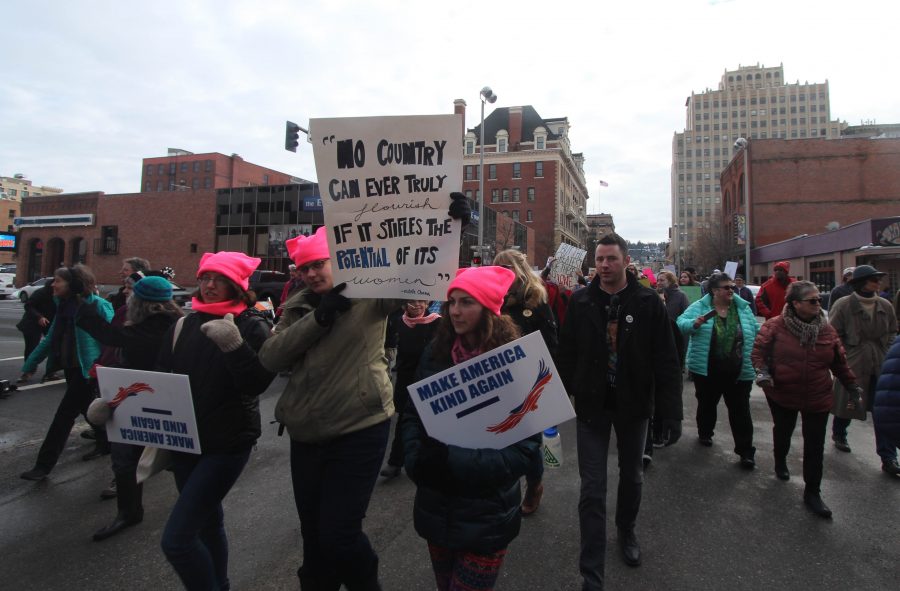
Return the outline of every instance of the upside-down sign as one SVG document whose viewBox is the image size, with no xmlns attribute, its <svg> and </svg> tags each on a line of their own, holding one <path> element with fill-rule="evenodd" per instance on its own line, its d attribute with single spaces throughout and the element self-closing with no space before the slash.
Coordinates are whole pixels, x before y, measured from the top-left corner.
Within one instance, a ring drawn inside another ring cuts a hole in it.
<svg viewBox="0 0 900 591">
<path fill-rule="evenodd" d="M 97 367 L 97 376 L 101 396 L 113 409 L 113 414 L 106 426 L 109 441 L 160 448 L 189 453 L 201 453 L 188 375 L 132 370 L 117 368 Z"/>
<path fill-rule="evenodd" d="M 428 434 L 441 442 L 468 448 L 488 448 L 499 449 L 519 441 L 547 428 L 574 418 L 575 414 L 540 332 L 535 332 L 409 386 L 408 390 Z"/>
</svg>

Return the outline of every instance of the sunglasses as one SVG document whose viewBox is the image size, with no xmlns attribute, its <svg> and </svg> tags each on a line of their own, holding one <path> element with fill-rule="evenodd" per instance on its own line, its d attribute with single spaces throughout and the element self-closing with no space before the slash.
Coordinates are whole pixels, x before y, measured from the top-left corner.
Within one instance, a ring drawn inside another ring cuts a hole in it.
<svg viewBox="0 0 900 591">
<path fill-rule="evenodd" d="M 722 286 L 717 286 L 717 289 L 723 289 L 731 291 L 734 291 L 735 289 L 735 285 L 720 285 Z"/>
<path fill-rule="evenodd" d="M 816 297 L 818 298 L 811 298 L 800 300 L 808 303 L 821 305 L 823 301 L 821 297 Z"/>
</svg>

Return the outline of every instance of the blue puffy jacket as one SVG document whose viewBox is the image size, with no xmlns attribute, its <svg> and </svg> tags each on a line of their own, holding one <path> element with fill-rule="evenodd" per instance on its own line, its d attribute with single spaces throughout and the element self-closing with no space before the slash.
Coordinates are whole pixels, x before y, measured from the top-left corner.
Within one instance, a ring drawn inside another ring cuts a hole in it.
<svg viewBox="0 0 900 591">
<path fill-rule="evenodd" d="M 676 322 L 680 331 L 690 338 L 687 355 L 687 366 L 689 371 L 699 375 L 706 376 L 708 372 L 710 346 L 714 322 L 708 321 L 695 330 L 693 324 L 695 320 L 713 310 L 711 294 L 707 294 L 689 306 Z M 738 316 L 743 334 L 742 361 L 742 367 L 739 380 L 755 380 L 755 372 L 752 366 L 751 357 L 753 346 L 759 327 L 750 305 L 737 295 L 732 300 L 738 311 Z"/>
<path fill-rule="evenodd" d="M 873 419 L 875 423 L 875 428 L 893 442 L 895 446 L 900 444 L 900 337 L 896 337 L 883 362 L 881 373 L 877 383 L 873 408 Z"/>
</svg>

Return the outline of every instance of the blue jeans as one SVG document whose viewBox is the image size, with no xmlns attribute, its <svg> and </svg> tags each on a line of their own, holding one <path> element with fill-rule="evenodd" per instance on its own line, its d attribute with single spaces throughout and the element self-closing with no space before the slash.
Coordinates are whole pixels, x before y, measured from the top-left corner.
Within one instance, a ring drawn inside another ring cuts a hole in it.
<svg viewBox="0 0 900 591">
<path fill-rule="evenodd" d="M 584 580 L 583 591 L 603 590 L 604 584 L 606 537 L 607 464 L 611 431 L 615 429 L 618 454 L 619 476 L 615 522 L 620 531 L 634 528 L 641 501 L 643 472 L 642 456 L 647 434 L 649 419 L 634 419 L 618 417 L 615 413 L 606 412 L 590 425 L 577 419 L 577 444 L 579 471 L 581 486 L 579 503 L 580 545 L 579 569 Z"/>
<path fill-rule="evenodd" d="M 329 589 L 337 591 L 343 582 L 349 591 L 378 589 L 378 558 L 361 528 L 379 471 L 387 444 L 390 420 L 322 443 L 305 443 L 291 440 L 291 470 L 295 500 L 300 520 L 303 543 L 303 565 L 298 571 L 302 589 Z"/>
<path fill-rule="evenodd" d="M 239 477 L 249 458 L 250 450 L 237 453 L 204 454 L 200 455 L 174 452 L 172 468 L 179 494 L 165 527 L 161 544 L 163 552 L 188 591 L 207 591 L 226 590 L 231 587 L 227 575 L 228 545 L 224 527 L 224 516 L 221 503 Z"/>
</svg>

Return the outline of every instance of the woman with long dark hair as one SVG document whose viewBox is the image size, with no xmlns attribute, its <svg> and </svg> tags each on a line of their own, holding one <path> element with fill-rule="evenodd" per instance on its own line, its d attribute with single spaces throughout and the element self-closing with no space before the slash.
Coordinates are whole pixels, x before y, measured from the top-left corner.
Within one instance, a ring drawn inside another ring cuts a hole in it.
<svg viewBox="0 0 900 591">
<path fill-rule="evenodd" d="M 192 301 L 193 313 L 185 318 L 177 335 L 174 326 L 164 339 L 157 366 L 158 370 L 188 375 L 202 454 L 172 452 L 172 469 L 179 494 L 165 527 L 161 544 L 164 554 L 188 590 L 228 589 L 228 543 L 224 527 L 223 500 L 239 477 L 261 432 L 258 398 L 276 377 L 260 364 L 257 352 L 271 332 L 268 323 L 252 309 L 253 297 L 248 293 L 249 277 L 261 260 L 241 253 L 223 252 L 203 254 L 197 274 L 198 289 Z"/>
<path fill-rule="evenodd" d="M 37 481 L 45 479 L 57 462 L 63 450 L 76 418 L 80 414 L 85 414 L 94 397 L 94 392 L 89 383 L 89 371 L 101 352 L 101 345 L 86 332 L 76 326 L 76 322 L 83 306 L 95 307 L 98 315 L 109 321 L 114 314 L 110 304 L 94 295 L 95 279 L 89 268 L 80 264 L 73 267 L 62 267 L 56 270 L 52 284 L 53 296 L 58 310 L 46 336 L 26 360 L 22 369 L 22 379 L 27 381 L 40 363 L 47 357 L 48 374 L 51 368 L 64 370 L 66 382 L 66 391 L 59 405 L 40 449 L 34 467 L 20 475 L 22 479 Z M 105 430 L 98 431 L 105 440 Z M 101 440 L 96 443 L 101 446 L 107 443 Z"/>
<path fill-rule="evenodd" d="M 405 452 L 406 471 L 418 486 L 414 506 L 415 531 L 427 541 L 438 590 L 445 591 L 453 589 L 482 590 L 493 589 L 510 542 L 518 535 L 521 519 L 519 505 L 521 498 L 519 479 L 529 469 L 532 457 L 541 444 L 538 434 L 502 449 L 473 449 L 445 444 L 428 436 L 413 405 L 409 405 L 401 423 Z M 490 266 L 461 270 L 449 286 L 442 316 L 434 340 L 424 352 L 417 377 L 422 379 L 519 338 L 519 331 L 511 318 L 499 314 L 503 300 L 516 275 L 503 267 Z"/>
<path fill-rule="evenodd" d="M 77 325 L 107 347 L 121 348 L 121 353 L 118 365 L 123 368 L 149 371 L 154 369 L 164 337 L 170 328 L 184 313 L 172 299 L 172 286 L 165 278 L 157 276 L 149 276 L 128 284 L 124 323 L 121 327 L 107 322 L 88 308 L 78 318 Z M 97 531 L 92 538 L 96 541 L 101 541 L 141 522 L 143 517 L 142 494 L 142 485 L 137 482 L 135 473 L 144 446 L 122 443 L 111 443 L 111 451 L 117 507 L 116 517 L 109 525 Z M 99 399 L 90 406 L 89 417 L 97 404 L 103 405 L 103 401 Z"/>
<path fill-rule="evenodd" d="M 553 312 L 547 302 L 547 291 L 539 277 L 531 271 L 524 253 L 514 249 L 507 249 L 497 254 L 494 260 L 494 264 L 511 270 L 516 275 L 504 300 L 501 313 L 513 319 L 523 336 L 535 332 L 540 332 L 551 356 L 555 358 L 558 341 L 558 327 Z M 522 515 L 532 515 L 539 507 L 544 490 L 542 482 L 544 467 L 543 452 L 539 449 L 531 459 L 531 467 L 526 474 L 526 491 L 521 508 Z"/>
</svg>

